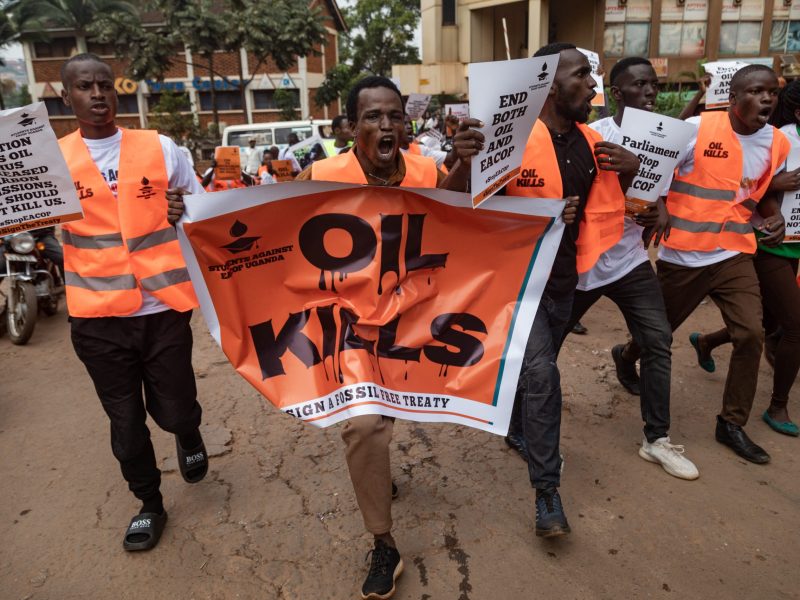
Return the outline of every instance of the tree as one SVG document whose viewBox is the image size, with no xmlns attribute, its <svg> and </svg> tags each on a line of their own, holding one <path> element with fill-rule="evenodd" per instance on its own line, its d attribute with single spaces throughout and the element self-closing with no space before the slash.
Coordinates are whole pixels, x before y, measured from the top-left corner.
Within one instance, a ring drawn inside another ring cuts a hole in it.
<svg viewBox="0 0 800 600">
<path fill-rule="evenodd" d="M 0 14 L 0 50 L 9 45 L 20 41 L 23 28 L 30 19 L 30 14 L 23 10 L 23 4 L 22 0 L 0 0 L 0 9 L 2 9 L 2 14 Z M 0 110 L 5 109 L 4 93 L 0 88 Z M 0 56 L 0 66 L 5 66 L 4 60 Z"/>
<path fill-rule="evenodd" d="M 90 25 L 97 19 L 104 15 L 137 15 L 136 7 L 125 0 L 19 0 L 19 11 L 26 16 L 26 30 L 41 31 L 50 28 L 61 28 L 75 31 L 77 38 L 77 48 L 79 52 L 87 52 L 86 40 Z"/>
<path fill-rule="evenodd" d="M 280 116 L 281 120 L 291 121 L 297 119 L 296 106 L 297 108 L 297 98 L 296 94 L 289 90 L 283 89 L 278 89 L 274 91 L 274 101 L 276 106 L 280 111 Z"/>
<path fill-rule="evenodd" d="M 209 140 L 191 114 L 187 114 L 190 108 L 189 98 L 183 94 L 175 94 L 171 92 L 163 92 L 160 97 L 158 103 L 152 107 L 148 125 L 187 147 L 196 155 L 198 149 Z"/>
<path fill-rule="evenodd" d="M 308 0 L 271 0 L 267 3 L 256 0 L 151 0 L 148 9 L 159 10 L 164 17 L 162 24 L 144 29 L 139 19 L 119 18 L 115 15 L 106 16 L 93 24 L 91 31 L 102 42 L 113 43 L 119 56 L 130 60 L 129 74 L 136 79 L 162 79 L 165 73 L 173 64 L 188 62 L 175 51 L 176 46 L 188 46 L 193 55 L 204 59 L 205 64 L 193 61 L 194 70 L 208 70 L 211 81 L 210 91 L 215 124 L 219 123 L 216 109 L 215 82 L 217 78 L 237 87 L 229 78 L 216 70 L 214 63 L 214 51 L 238 52 L 241 47 L 255 58 L 255 64 L 249 77 L 244 77 L 244 64 L 239 56 L 239 89 L 242 99 L 242 107 L 246 116 L 245 101 L 246 90 L 260 67 L 270 61 L 280 70 L 287 70 L 295 64 L 298 56 L 305 56 L 315 51 L 314 46 L 325 42 L 324 21 L 321 17 L 319 8 L 312 6 Z"/>
<path fill-rule="evenodd" d="M 324 82 L 317 92 L 315 102 L 321 106 L 328 104 L 345 95 L 356 80 L 368 74 L 390 77 L 393 64 L 412 64 L 420 62 L 419 54 L 413 43 L 414 36 L 420 17 L 420 0 L 360 0 L 352 6 L 343 8 L 343 15 L 350 28 L 350 32 L 340 37 L 340 65 L 328 73 Z"/>
</svg>

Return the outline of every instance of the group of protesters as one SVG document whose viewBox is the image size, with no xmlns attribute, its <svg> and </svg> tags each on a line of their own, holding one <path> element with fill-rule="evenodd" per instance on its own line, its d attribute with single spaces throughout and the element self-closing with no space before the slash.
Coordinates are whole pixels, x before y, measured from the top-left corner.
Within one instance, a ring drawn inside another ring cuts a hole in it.
<svg viewBox="0 0 800 600">
<path fill-rule="evenodd" d="M 654 111 L 660 83 L 651 63 L 643 58 L 623 58 L 611 70 L 609 82 L 617 113 L 588 125 L 596 89 L 589 60 L 570 43 L 543 46 L 534 56 L 560 55 L 552 87 L 525 149 L 521 173 L 535 171 L 539 186 L 516 177 L 498 193 L 525 198 L 564 199 L 564 232 L 529 335 L 506 442 L 525 460 L 534 494 L 536 536 L 557 537 L 571 532 L 559 491 L 561 472 L 560 432 L 562 403 L 558 355 L 566 335 L 599 298 L 605 295 L 618 305 L 632 338 L 613 347 L 612 356 L 620 384 L 640 398 L 644 434 L 638 455 L 679 479 L 696 480 L 700 471 L 670 437 L 670 388 L 673 333 L 708 295 L 720 310 L 725 326 L 721 331 L 690 334 L 700 368 L 714 371 L 713 350 L 723 344 L 732 344 L 730 364 L 715 429 L 716 440 L 752 463 L 768 463 L 771 457 L 744 432 L 754 401 L 765 328 L 774 376 L 771 403 L 761 417 L 776 432 L 799 435 L 787 411 L 789 393 L 800 366 L 800 294 L 796 280 L 800 246 L 783 243 L 782 192 L 800 189 L 800 172 L 785 169 L 790 147 L 800 144 L 800 82 L 781 90 L 775 72 L 761 65 L 744 66 L 730 81 L 730 107 L 688 119 L 697 129 L 661 199 L 637 215 L 625 214 L 625 193 L 640 168 L 640 159 L 621 145 L 620 123 L 626 107 Z M 145 421 L 148 413 L 162 429 L 174 434 L 181 474 L 188 483 L 200 482 L 208 471 L 209 458 L 199 430 L 202 416 L 191 363 L 192 337 L 189 321 L 197 302 L 173 227 L 183 212 L 183 194 L 200 192 L 214 182 L 197 176 L 172 140 L 153 132 L 122 129 L 115 124 L 117 103 L 112 69 L 94 54 L 79 54 L 62 67 L 63 98 L 79 120 L 80 129 L 59 142 L 74 180 L 96 191 L 83 205 L 85 219 L 63 226 L 65 277 L 73 345 L 92 379 L 111 424 L 111 447 L 131 491 L 142 504 L 122 538 L 125 550 L 147 550 L 157 545 L 167 520 L 153 446 Z M 369 76 L 356 83 L 347 98 L 346 115 L 332 121 L 337 150 L 295 171 L 296 180 L 468 191 L 471 161 L 483 148 L 482 122 L 466 117 L 453 129 L 450 149 L 435 148 L 416 140 L 398 88 L 388 78 Z M 391 598 L 404 565 L 393 536 L 391 504 L 399 491 L 392 481 L 389 450 L 394 420 L 379 414 L 349 418 L 341 430 L 352 486 L 367 530 L 375 537 L 368 573 L 361 589 L 362 598 Z M 258 156 L 252 140 L 244 169 L 257 182 L 269 182 L 271 160 L 288 160 L 276 146 Z M 140 180 L 145 172 L 156 194 L 142 201 Z M 655 270 L 646 251 L 652 243 L 659 247 Z M 710 146 L 728 150 L 724 157 L 704 151 Z"/>
</svg>

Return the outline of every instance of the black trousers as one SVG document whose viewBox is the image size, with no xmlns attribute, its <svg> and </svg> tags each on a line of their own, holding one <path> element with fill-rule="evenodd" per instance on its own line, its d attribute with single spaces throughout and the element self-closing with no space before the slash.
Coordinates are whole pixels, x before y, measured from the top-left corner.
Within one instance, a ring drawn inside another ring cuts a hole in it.
<svg viewBox="0 0 800 600">
<path fill-rule="evenodd" d="M 193 340 L 190 325 L 191 311 L 183 313 L 169 310 L 159 313 L 136 317 L 71 318 L 71 338 L 77 355 L 91 376 L 102 405 L 110 420 L 112 452 L 119 462 L 123 476 L 136 497 L 144 501 L 158 496 L 161 477 L 146 421 L 148 413 L 161 428 L 176 435 L 190 434 L 200 426 L 202 410 L 196 398 L 196 387 L 191 358 Z"/>
<path fill-rule="evenodd" d="M 565 330 L 565 336 L 590 308 L 603 296 L 610 298 L 619 308 L 622 313 L 632 337 L 641 349 L 641 387 L 640 404 L 645 436 L 649 443 L 668 435 L 670 424 L 670 395 L 672 331 L 668 320 L 661 289 L 656 275 L 649 261 L 641 264 L 615 282 L 587 291 L 576 290 L 572 306 L 572 313 Z"/>
</svg>

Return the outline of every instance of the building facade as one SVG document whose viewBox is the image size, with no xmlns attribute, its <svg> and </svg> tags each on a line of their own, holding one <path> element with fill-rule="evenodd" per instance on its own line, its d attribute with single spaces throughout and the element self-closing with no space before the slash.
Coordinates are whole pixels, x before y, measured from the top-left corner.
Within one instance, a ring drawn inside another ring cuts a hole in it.
<svg viewBox="0 0 800 600">
<path fill-rule="evenodd" d="M 118 122 L 122 127 L 144 128 L 148 126 L 148 116 L 165 91 L 186 95 L 186 113 L 195 113 L 203 128 L 212 122 L 211 82 L 207 60 L 193 55 L 188 48 L 176 48 L 176 59 L 162 81 L 132 81 L 125 76 L 126 61 L 115 57 L 112 46 L 96 43 L 68 30 L 50 30 L 46 42 L 23 42 L 23 51 L 32 100 L 45 102 L 55 134 L 59 137 L 77 129 L 77 122 L 61 99 L 60 69 L 66 59 L 78 52 L 88 51 L 100 56 L 110 64 L 116 77 L 115 84 L 119 100 Z M 213 59 L 213 69 L 228 80 L 215 76 L 215 92 L 221 129 L 228 125 L 276 121 L 281 119 L 275 101 L 275 90 L 284 89 L 294 96 L 298 118 L 331 118 L 342 112 L 338 102 L 322 107 L 315 105 L 314 95 L 327 73 L 338 64 L 338 36 L 346 26 L 335 0 L 327 0 L 319 3 L 325 17 L 326 43 L 314 49 L 319 53 L 297 58 L 296 65 L 287 72 L 280 71 L 273 63 L 258 64 L 255 56 L 242 49 L 238 53 L 216 52 Z M 242 98 L 238 85 L 242 74 L 245 81 L 253 77 Z M 143 24 L 158 22 L 158 15 L 148 14 L 142 16 Z"/>
<path fill-rule="evenodd" d="M 511 2 L 500 0 L 422 0 L 422 65 L 395 65 L 392 75 L 401 81 L 403 92 L 463 94 L 467 92 L 466 67 L 468 63 L 528 57 L 540 47 L 550 42 L 570 42 L 599 53 L 606 72 L 623 56 L 643 56 L 652 59 L 663 79 L 674 81 L 698 72 L 698 61 L 740 58 L 759 58 L 762 63 L 773 57 L 776 68 L 781 66 L 780 55 L 800 54 L 800 0 L 526 0 Z"/>
</svg>

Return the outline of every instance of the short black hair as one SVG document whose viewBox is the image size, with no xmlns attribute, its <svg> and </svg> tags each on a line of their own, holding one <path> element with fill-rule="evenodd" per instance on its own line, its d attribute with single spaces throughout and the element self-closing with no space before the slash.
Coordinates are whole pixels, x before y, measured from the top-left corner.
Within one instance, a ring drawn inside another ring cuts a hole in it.
<svg viewBox="0 0 800 600">
<path fill-rule="evenodd" d="M 759 64 L 749 64 L 742 68 L 735 73 L 731 79 L 730 84 L 730 89 L 731 93 L 735 92 L 743 83 L 744 79 L 749 75 L 755 72 L 762 71 L 767 71 L 777 77 L 773 69 L 765 65 Z"/>
<path fill-rule="evenodd" d="M 615 64 L 610 73 L 610 77 L 609 81 L 612 86 L 617 84 L 616 83 L 617 78 L 623 74 L 628 69 L 634 66 L 645 65 L 652 67 L 652 63 L 648 59 L 641 57 L 626 57 L 623 58 Z"/>
<path fill-rule="evenodd" d="M 403 102 L 401 93 L 395 84 L 388 78 L 381 76 L 367 76 L 358 81 L 349 92 L 346 107 L 347 116 L 350 121 L 355 123 L 357 121 L 358 97 L 362 90 L 380 87 L 384 87 L 396 93 L 402 106 Z"/>
<path fill-rule="evenodd" d="M 794 124 L 798 121 L 795 116 L 795 111 L 800 108 L 800 80 L 793 80 L 780 90 L 778 104 L 771 117 L 770 122 L 774 126 L 779 128 L 788 124 Z"/>
<path fill-rule="evenodd" d="M 563 42 L 555 42 L 546 45 L 542 47 L 533 54 L 534 57 L 544 56 L 558 54 L 565 50 L 574 49 L 578 49 L 574 44 Z"/>
<path fill-rule="evenodd" d="M 62 85 L 66 88 L 68 87 L 68 83 L 66 79 L 66 73 L 68 68 L 72 63 L 90 61 L 94 61 L 106 66 L 111 69 L 110 65 L 101 59 L 98 55 L 91 53 L 80 53 L 71 57 L 63 63 L 60 70 L 60 74 Z"/>
<path fill-rule="evenodd" d="M 331 126 L 332 130 L 340 129 L 342 125 L 343 122 L 347 121 L 347 116 L 345 115 L 339 115 L 335 117 L 334 117 L 332 121 Z"/>
</svg>

